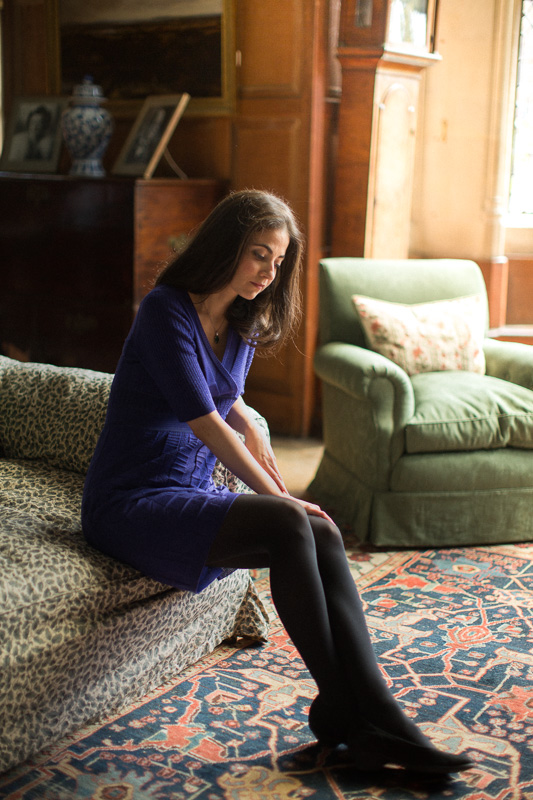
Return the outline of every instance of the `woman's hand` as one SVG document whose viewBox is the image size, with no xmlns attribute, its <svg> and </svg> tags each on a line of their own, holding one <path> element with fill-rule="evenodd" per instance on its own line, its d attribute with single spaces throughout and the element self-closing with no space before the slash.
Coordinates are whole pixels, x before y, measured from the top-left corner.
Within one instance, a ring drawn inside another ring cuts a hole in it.
<svg viewBox="0 0 533 800">
<path fill-rule="evenodd" d="M 292 496 L 288 497 L 303 507 L 309 515 L 321 517 L 325 519 L 335 525 L 334 521 L 332 520 L 330 516 L 317 505 L 302 499 L 296 498 Z"/>
<path fill-rule="evenodd" d="M 275 479 L 251 452 L 241 438 L 235 435 L 234 430 L 239 430 L 222 419 L 218 411 L 214 411 L 200 417 L 187 422 L 193 432 L 230 471 L 239 478 L 256 493 L 277 496 L 287 496 L 287 490 L 280 488 L 279 479 Z M 253 446 L 262 451 L 264 446 L 258 444 L 259 438 L 249 433 L 249 445 L 251 436 L 254 442 Z M 241 430 L 242 434 L 246 437 L 247 430 Z"/>
<path fill-rule="evenodd" d="M 217 410 L 188 422 L 193 432 L 229 470 L 239 477 L 254 491 L 259 494 L 287 497 L 302 506 L 309 515 L 322 517 L 334 524 L 330 517 L 317 505 L 290 495 L 279 472 L 274 454 L 269 441 L 259 426 L 247 416 L 232 415 L 231 426 L 221 418 Z M 235 435 L 231 428 L 244 434 L 245 442 Z"/>
<path fill-rule="evenodd" d="M 283 478 L 279 470 L 274 452 L 268 439 L 259 426 L 253 424 L 248 427 L 245 433 L 245 445 L 254 458 L 276 483 L 283 494 L 289 494 L 284 482 Z"/>
<path fill-rule="evenodd" d="M 276 462 L 276 458 L 267 436 L 250 414 L 241 396 L 239 397 L 230 410 L 226 419 L 227 423 L 235 430 L 243 435 L 246 448 L 260 466 L 275 483 L 278 490 L 284 495 L 289 495 Z"/>
</svg>

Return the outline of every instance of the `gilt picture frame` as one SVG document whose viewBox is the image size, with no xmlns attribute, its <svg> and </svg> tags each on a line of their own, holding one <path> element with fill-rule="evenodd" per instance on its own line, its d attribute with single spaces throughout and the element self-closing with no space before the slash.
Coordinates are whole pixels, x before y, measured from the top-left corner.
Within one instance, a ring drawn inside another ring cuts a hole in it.
<svg viewBox="0 0 533 800">
<path fill-rule="evenodd" d="M 174 131 L 188 104 L 190 96 L 187 92 L 176 95 L 153 95 L 146 98 L 120 153 L 112 169 L 112 174 L 148 179 L 152 177 Z"/>
</svg>

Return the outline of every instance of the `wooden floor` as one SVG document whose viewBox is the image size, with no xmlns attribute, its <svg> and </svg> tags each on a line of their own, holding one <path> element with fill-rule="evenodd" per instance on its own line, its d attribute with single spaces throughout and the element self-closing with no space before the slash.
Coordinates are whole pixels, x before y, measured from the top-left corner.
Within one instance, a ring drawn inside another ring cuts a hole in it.
<svg viewBox="0 0 533 800">
<path fill-rule="evenodd" d="M 307 439 L 272 436 L 272 444 L 280 470 L 290 493 L 298 498 L 304 496 L 307 487 L 313 478 L 321 458 L 323 450 L 322 442 L 316 439 Z"/>
</svg>

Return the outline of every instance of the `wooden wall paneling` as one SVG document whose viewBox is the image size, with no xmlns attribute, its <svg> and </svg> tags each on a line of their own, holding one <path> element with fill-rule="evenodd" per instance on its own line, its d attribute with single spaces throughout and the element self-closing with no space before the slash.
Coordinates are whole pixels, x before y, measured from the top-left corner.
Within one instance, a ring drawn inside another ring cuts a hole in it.
<svg viewBox="0 0 533 800">
<path fill-rule="evenodd" d="M 288 200 L 301 221 L 306 237 L 306 255 L 302 285 L 304 315 L 297 339 L 276 358 L 254 361 L 247 386 L 247 394 L 255 406 L 264 413 L 276 433 L 308 434 L 315 409 L 315 380 L 312 361 L 316 342 L 318 319 L 318 260 L 324 254 L 326 185 L 325 168 L 330 117 L 326 104 L 331 81 L 331 20 L 340 11 L 336 0 L 332 11 L 330 0 L 269 0 L 263 3 L 240 0 L 237 6 L 237 45 L 242 53 L 242 65 L 238 74 L 238 103 L 234 126 L 234 157 L 233 180 L 235 187 L 256 186 L 274 190 Z M 265 30 L 270 38 L 265 46 Z"/>
<path fill-rule="evenodd" d="M 297 197 L 302 172 L 299 168 L 300 160 L 299 149 L 301 145 L 302 129 L 301 119 L 297 117 L 277 117 L 269 116 L 251 116 L 241 117 L 235 132 L 235 156 L 233 174 L 233 182 L 236 187 L 263 189 L 274 191 L 287 198 Z"/>
<path fill-rule="evenodd" d="M 299 434 L 309 432 L 314 400 L 314 381 L 312 358 L 316 341 L 317 315 L 317 263 L 323 251 L 325 186 L 324 170 L 326 123 L 326 99 L 329 59 L 330 0 L 237 0 L 237 46 L 243 56 L 238 75 L 238 103 L 234 126 L 233 185 L 237 188 L 252 187 L 270 189 L 285 197 L 297 213 L 306 234 L 307 246 L 303 283 L 304 318 L 296 341 L 275 358 L 255 359 L 247 385 L 247 397 L 268 419 L 273 432 Z"/>
<path fill-rule="evenodd" d="M 306 251 L 306 267 L 303 285 L 304 315 L 302 330 L 303 373 L 302 402 L 302 431 L 320 433 L 321 411 L 318 384 L 313 365 L 313 360 L 318 338 L 318 312 L 319 300 L 318 263 L 322 257 L 329 255 L 328 248 L 331 218 L 328 204 L 331 200 L 331 183 L 329 177 L 334 161 L 329 159 L 334 155 L 331 145 L 336 117 L 332 116 L 330 98 L 337 98 L 340 91 L 341 72 L 336 53 L 340 8 L 340 0 L 330 0 L 322 5 L 321 13 L 316 13 L 311 23 L 313 28 L 312 46 L 307 52 L 310 62 L 311 81 L 309 85 L 311 118 L 310 124 L 308 210 L 308 221 Z"/>
<path fill-rule="evenodd" d="M 239 71 L 238 93 L 241 98 L 247 97 L 298 96 L 301 91 L 303 77 L 302 68 L 304 46 L 308 46 L 309 41 L 305 36 L 304 20 L 305 0 L 237 0 L 237 45 L 242 59 Z"/>
<path fill-rule="evenodd" d="M 235 136 L 235 162 L 233 178 L 235 188 L 260 188 L 275 192 L 289 201 L 306 226 L 307 173 L 305 161 L 301 158 L 307 149 L 307 131 L 302 129 L 301 117 L 289 116 L 275 117 L 275 111 L 272 115 L 242 116 L 236 125 Z M 273 432 L 300 434 L 306 422 L 302 418 L 302 404 L 304 400 L 304 366 L 296 346 L 292 344 L 276 357 L 254 359 L 247 383 L 246 399 L 266 417 Z"/>
<path fill-rule="evenodd" d="M 60 86 L 59 43 L 57 25 L 57 0 L 4 0 L 2 24 L 4 78 L 3 82 L 4 96 L 4 107 L 8 114 L 15 96 L 32 95 L 50 95 L 59 94 Z"/>
<path fill-rule="evenodd" d="M 275 357 L 255 357 L 246 387 L 245 398 L 246 402 L 266 416 L 270 429 L 277 432 L 286 432 L 288 420 L 294 421 L 294 409 L 295 367 L 292 349 L 295 345 L 290 345 Z M 299 426 L 296 426 L 296 432 L 299 432 Z"/>
<path fill-rule="evenodd" d="M 306 434 L 301 429 L 301 420 L 297 423 L 295 419 L 295 400 L 293 394 L 271 392 L 255 385 L 252 381 L 247 380 L 246 389 L 244 396 L 245 402 L 265 415 L 271 433 L 282 435 L 301 436 Z M 257 363 L 260 359 L 254 359 L 252 370 L 258 370 Z"/>
<path fill-rule="evenodd" d="M 169 150 L 173 158 L 184 171 L 189 178 L 212 178 L 229 181 L 231 176 L 232 154 L 232 120 L 230 116 L 211 116 L 188 114 L 186 112 L 185 116 L 181 119 L 169 143 Z"/>
</svg>

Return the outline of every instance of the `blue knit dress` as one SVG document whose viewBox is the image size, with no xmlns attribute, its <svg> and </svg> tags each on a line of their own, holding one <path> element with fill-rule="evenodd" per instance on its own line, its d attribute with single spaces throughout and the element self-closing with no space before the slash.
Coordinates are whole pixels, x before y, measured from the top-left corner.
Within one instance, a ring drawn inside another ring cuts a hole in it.
<svg viewBox="0 0 533 800">
<path fill-rule="evenodd" d="M 86 478 L 82 507 L 82 525 L 86 540 L 96 548 L 136 568 L 146 575 L 171 586 L 198 592 L 228 571 L 206 566 L 205 562 L 211 546 L 229 508 L 238 495 L 223 487 L 215 487 L 212 479 L 215 457 L 193 433 L 187 421 L 217 410 L 224 419 L 242 391 L 255 350 L 230 328 L 223 358 L 219 360 L 210 346 L 189 294 L 161 284 L 151 291 L 141 303 L 118 364 L 110 395 L 106 420 Z"/>
</svg>

